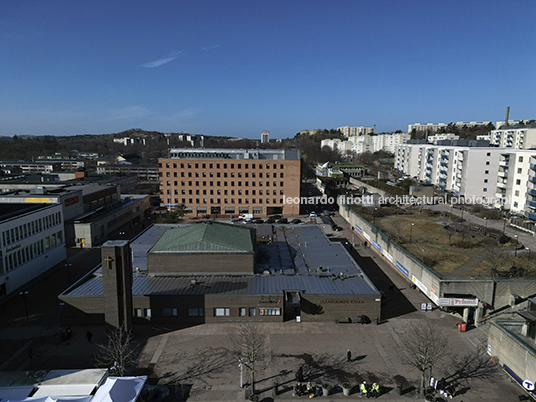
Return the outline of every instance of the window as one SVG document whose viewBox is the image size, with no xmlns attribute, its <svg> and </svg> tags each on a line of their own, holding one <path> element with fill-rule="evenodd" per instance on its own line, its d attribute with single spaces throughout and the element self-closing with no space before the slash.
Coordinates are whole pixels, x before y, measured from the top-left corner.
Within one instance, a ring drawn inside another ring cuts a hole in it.
<svg viewBox="0 0 536 402">
<path fill-rule="evenodd" d="M 200 317 L 204 316 L 204 310 L 201 308 L 189 308 L 187 314 L 190 317 Z"/>
<path fill-rule="evenodd" d="M 515 196 L 519 196 L 519 192 L 520 194 L 519 190 L 516 190 L 515 192 Z"/>
<path fill-rule="evenodd" d="M 256 308 L 252 307 L 250 307 L 249 310 L 249 316 L 255 316 L 256 314 Z"/>
<path fill-rule="evenodd" d="M 137 308 L 136 310 L 135 308 L 135 317 L 143 317 L 142 310 L 141 308 Z"/>
<path fill-rule="evenodd" d="M 521 155 L 519 158 L 519 162 L 523 162 L 523 158 Z"/>
<path fill-rule="evenodd" d="M 145 310 L 144 308 L 144 316 L 150 318 L 151 316 L 151 310 L 150 308 L 146 308 Z"/>
<path fill-rule="evenodd" d="M 245 317 L 247 313 L 247 309 L 245 308 L 239 308 L 239 316 L 241 317 Z"/>
<path fill-rule="evenodd" d="M 522 173 L 522 168 L 518 168 L 517 173 L 520 174 Z"/>
<path fill-rule="evenodd" d="M 260 308 L 259 311 L 259 315 L 277 316 L 281 315 L 281 309 L 279 308 Z"/>
<path fill-rule="evenodd" d="M 490 165 L 490 162 L 488 161 L 486 161 L 486 165 Z"/>
<path fill-rule="evenodd" d="M 514 202 L 514 205 L 513 205 L 516 209 L 518 206 L 518 202 Z"/>
<path fill-rule="evenodd" d="M 483 188 L 483 192 L 487 192 L 487 188 Z"/>
<path fill-rule="evenodd" d="M 488 183 L 488 179 L 484 179 L 484 183 Z"/>
<path fill-rule="evenodd" d="M 491 153 L 489 152 L 488 151 L 487 156 L 491 156 Z"/>
<path fill-rule="evenodd" d="M 214 316 L 216 317 L 225 316 L 229 316 L 230 314 L 230 309 L 228 308 L 215 308 L 214 311 Z"/>
<path fill-rule="evenodd" d="M 489 171 L 487 170 L 486 169 L 485 174 L 489 174 Z"/>
<path fill-rule="evenodd" d="M 176 317 L 177 315 L 177 308 L 162 308 L 162 316 L 165 317 Z"/>
<path fill-rule="evenodd" d="M 520 185 L 521 183 L 521 179 L 517 179 L 516 181 L 516 185 Z"/>
</svg>

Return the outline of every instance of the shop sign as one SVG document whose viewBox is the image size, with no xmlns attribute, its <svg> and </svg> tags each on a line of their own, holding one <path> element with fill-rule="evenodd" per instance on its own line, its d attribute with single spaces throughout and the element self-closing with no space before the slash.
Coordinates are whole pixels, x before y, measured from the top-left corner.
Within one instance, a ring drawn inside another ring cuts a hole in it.
<svg viewBox="0 0 536 402">
<path fill-rule="evenodd" d="M 377 243 L 377 242 L 373 240 L 372 243 L 376 249 L 377 248 L 380 252 L 381 250 L 381 245 Z"/>
<path fill-rule="evenodd" d="M 359 233 L 363 233 L 362 227 L 361 229 L 356 223 L 355 228 Z"/>
<path fill-rule="evenodd" d="M 363 236 L 368 240 L 370 241 L 371 238 L 370 235 L 365 232 L 363 232 Z"/>
<path fill-rule="evenodd" d="M 409 272 L 402 264 L 397 261 L 396 263 L 396 267 L 406 276 L 409 277 Z"/>
<path fill-rule="evenodd" d="M 439 298 L 439 306 L 449 306 L 454 307 L 458 306 L 462 307 L 478 307 L 479 300 L 477 299 L 459 298 Z"/>
</svg>

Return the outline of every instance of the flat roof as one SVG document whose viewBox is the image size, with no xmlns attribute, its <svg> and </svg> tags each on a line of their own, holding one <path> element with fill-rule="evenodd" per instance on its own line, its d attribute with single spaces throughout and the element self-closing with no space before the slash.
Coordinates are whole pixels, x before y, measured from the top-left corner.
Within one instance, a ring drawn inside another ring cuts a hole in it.
<svg viewBox="0 0 536 402">
<path fill-rule="evenodd" d="M 0 222 L 10 219 L 41 209 L 48 208 L 52 204 L 16 203 L 0 203 Z"/>
<path fill-rule="evenodd" d="M 257 245 L 257 252 L 263 256 L 256 264 L 255 273 L 234 275 L 218 274 L 197 274 L 193 272 L 185 274 L 155 274 L 147 275 L 147 251 L 169 230 L 188 225 L 168 225 L 158 224 L 152 226 L 131 242 L 134 275 L 133 282 L 133 295 L 186 295 L 223 294 L 282 294 L 284 290 L 299 290 L 306 294 L 325 295 L 379 295 L 379 292 L 347 251 L 343 244 L 329 240 L 319 225 L 313 224 L 291 225 L 275 225 L 276 234 L 272 244 Z M 99 296 L 104 293 L 100 266 L 78 286 L 70 288 L 62 295 L 69 296 Z M 196 284 L 192 286 L 192 279 L 196 279 Z"/>
</svg>

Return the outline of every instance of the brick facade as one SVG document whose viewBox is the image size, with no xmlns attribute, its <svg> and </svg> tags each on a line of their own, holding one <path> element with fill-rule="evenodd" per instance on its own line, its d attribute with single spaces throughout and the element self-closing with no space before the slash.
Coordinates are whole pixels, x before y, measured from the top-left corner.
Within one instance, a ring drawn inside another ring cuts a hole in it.
<svg viewBox="0 0 536 402">
<path fill-rule="evenodd" d="M 290 197 L 294 198 L 300 196 L 300 160 L 270 159 L 212 159 L 169 158 L 159 159 L 160 192 L 163 204 L 168 206 L 182 204 L 191 209 L 187 216 L 203 216 L 207 214 L 220 215 L 232 215 L 237 216 L 244 213 L 252 213 L 258 215 L 267 215 L 271 213 L 281 213 L 285 214 L 298 213 L 298 205 L 293 212 L 291 206 L 285 203 L 285 198 Z"/>
<path fill-rule="evenodd" d="M 148 272 L 153 273 L 226 273 L 243 273 L 250 274 L 254 272 L 254 264 L 255 258 L 254 253 L 246 253 L 234 254 L 228 253 L 215 255 L 214 253 L 148 253 L 147 257 L 148 265 Z"/>
</svg>

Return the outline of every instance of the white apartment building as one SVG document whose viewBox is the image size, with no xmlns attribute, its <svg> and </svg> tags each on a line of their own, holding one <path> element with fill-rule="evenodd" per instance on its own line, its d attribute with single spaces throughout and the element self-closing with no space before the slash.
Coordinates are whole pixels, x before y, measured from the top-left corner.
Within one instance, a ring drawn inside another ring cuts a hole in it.
<svg viewBox="0 0 536 402">
<path fill-rule="evenodd" d="M 527 204 L 532 201 L 527 199 L 530 195 L 531 185 L 530 187 L 531 168 L 535 165 L 530 161 L 536 157 L 536 150 L 508 150 L 500 154 L 499 167 L 497 182 L 497 190 L 496 194 L 497 200 L 496 207 L 500 208 L 503 204 L 505 209 L 515 213 L 522 214 L 526 210 Z"/>
<path fill-rule="evenodd" d="M 452 133 L 445 133 L 443 134 L 437 134 L 430 136 L 428 136 L 428 142 L 432 144 L 437 145 L 438 141 L 447 140 L 457 140 L 461 137 Z"/>
<path fill-rule="evenodd" d="M 327 146 L 334 150 L 338 150 L 341 154 L 345 155 L 350 152 L 353 152 L 357 154 L 368 152 L 376 152 L 382 150 L 395 153 L 398 145 L 406 143 L 410 139 L 410 135 L 406 133 L 397 133 L 395 134 L 381 134 L 372 136 L 368 135 L 353 136 L 344 141 L 337 139 L 329 139 L 321 141 L 321 147 Z"/>
<path fill-rule="evenodd" d="M 112 140 L 116 143 L 119 143 L 125 146 L 137 144 L 146 145 L 146 140 L 145 138 L 133 137 L 122 137 L 124 138 L 119 138 Z"/>
<path fill-rule="evenodd" d="M 65 237 L 62 204 L 22 204 L 0 204 L 0 296 L 9 294 L 16 290 L 62 261 L 66 259 Z"/>
<path fill-rule="evenodd" d="M 524 149 L 532 149 L 536 148 L 536 124 L 533 124 L 525 126 L 509 126 L 502 129 L 492 130 L 491 132 L 490 145 L 492 145 L 503 148 Z"/>
<path fill-rule="evenodd" d="M 529 171 L 527 185 L 526 197 L 525 212 L 525 216 L 532 221 L 536 223 L 536 157 L 531 155 L 529 163 Z"/>
<path fill-rule="evenodd" d="M 340 127 L 336 129 L 340 132 L 347 138 L 355 136 L 359 136 L 369 134 L 374 134 L 375 132 L 375 127 L 365 127 L 361 126 L 357 127 L 353 126 L 343 126 L 345 127 Z"/>
<path fill-rule="evenodd" d="M 443 190 L 467 197 L 479 197 L 494 198 L 496 193 L 499 156 L 503 150 L 497 148 L 481 147 L 437 146 L 425 144 L 405 144 L 398 147 L 396 156 L 395 167 L 404 173 L 425 183 L 434 185 Z"/>
<path fill-rule="evenodd" d="M 376 135 L 372 137 L 374 152 L 380 151 L 381 150 L 393 153 L 394 154 L 398 145 L 406 143 L 411 138 L 410 134 L 404 133 L 396 133 L 392 134 L 382 134 Z"/>
<path fill-rule="evenodd" d="M 416 123 L 408 125 L 408 133 L 411 133 L 413 131 L 424 131 L 428 130 L 430 132 L 434 132 L 438 130 L 443 128 L 447 128 L 448 125 L 444 123 L 428 123 L 426 124 Z M 480 126 L 484 126 L 492 123 L 489 121 L 487 122 L 459 122 L 453 123 L 455 126 L 460 127 L 466 126 L 469 127 Z"/>
</svg>

